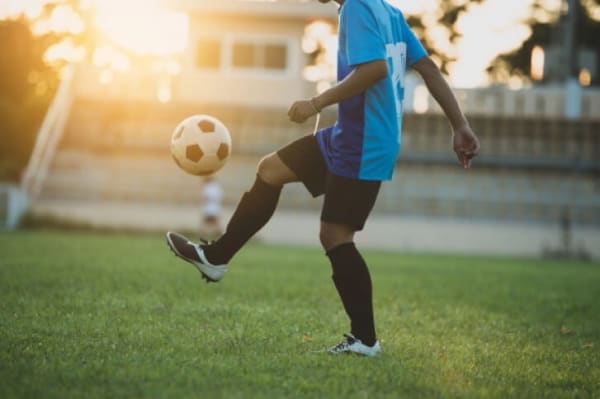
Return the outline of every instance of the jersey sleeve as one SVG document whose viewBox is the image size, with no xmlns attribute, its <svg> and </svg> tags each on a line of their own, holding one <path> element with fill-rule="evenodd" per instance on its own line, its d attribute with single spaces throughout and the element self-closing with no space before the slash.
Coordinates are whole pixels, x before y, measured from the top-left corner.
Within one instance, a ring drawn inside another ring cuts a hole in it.
<svg viewBox="0 0 600 399">
<path fill-rule="evenodd" d="M 345 27 L 346 36 L 345 45 L 345 53 L 347 57 L 347 64 L 351 66 L 386 58 L 384 39 L 380 33 L 376 18 L 372 9 L 368 6 L 364 0 L 355 0 L 353 1 L 347 1 L 344 5 L 340 17 L 341 22 Z"/>
<path fill-rule="evenodd" d="M 427 52 L 422 44 L 416 36 L 404 18 L 403 20 L 403 29 L 404 37 L 406 41 L 407 49 L 407 66 L 412 65 L 420 59 L 428 55 Z"/>
</svg>

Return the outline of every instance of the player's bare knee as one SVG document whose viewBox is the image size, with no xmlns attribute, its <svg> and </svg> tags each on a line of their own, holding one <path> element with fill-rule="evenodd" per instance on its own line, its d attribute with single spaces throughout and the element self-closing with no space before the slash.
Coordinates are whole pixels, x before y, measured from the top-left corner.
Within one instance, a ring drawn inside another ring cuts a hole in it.
<svg viewBox="0 0 600 399">
<path fill-rule="evenodd" d="M 321 228 L 319 236 L 320 242 L 322 246 L 326 251 L 332 248 L 332 244 L 334 241 L 330 234 L 329 234 L 327 230 Z"/>
<path fill-rule="evenodd" d="M 291 170 L 284 164 L 276 153 L 271 153 L 260 160 L 257 167 L 257 173 L 263 181 L 271 185 L 280 186 L 288 182 L 297 181 L 297 178 Z"/>
<path fill-rule="evenodd" d="M 352 242 L 354 237 L 354 233 L 353 229 L 347 226 L 333 224 L 322 222 L 319 236 L 322 247 L 327 251 L 328 251 L 340 245 L 345 243 Z"/>
<path fill-rule="evenodd" d="M 273 156 L 276 154 L 271 153 L 260 160 L 257 166 L 257 173 L 261 178 L 264 181 L 271 184 L 275 184 L 277 176 L 277 168 L 276 164 L 273 160 Z"/>
</svg>

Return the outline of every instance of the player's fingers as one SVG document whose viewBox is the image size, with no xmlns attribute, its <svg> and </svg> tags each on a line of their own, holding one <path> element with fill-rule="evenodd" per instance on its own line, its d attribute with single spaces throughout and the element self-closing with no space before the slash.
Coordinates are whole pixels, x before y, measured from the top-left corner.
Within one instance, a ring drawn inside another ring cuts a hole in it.
<svg viewBox="0 0 600 399">
<path fill-rule="evenodd" d="M 469 161 L 470 161 L 479 154 L 480 145 L 477 142 L 473 149 L 467 152 L 466 151 L 466 156 Z"/>
<path fill-rule="evenodd" d="M 459 163 L 462 167 L 463 163 L 464 165 L 463 158 L 461 151 L 457 150 L 455 150 L 456 155 Z"/>
<path fill-rule="evenodd" d="M 465 151 L 461 151 L 461 162 L 462 166 L 466 169 L 469 167 L 470 163 L 470 159 L 468 155 Z"/>
<path fill-rule="evenodd" d="M 468 168 L 470 168 L 472 160 L 472 159 L 478 155 L 477 152 L 471 152 L 467 154 L 466 153 L 467 167 Z"/>
<path fill-rule="evenodd" d="M 288 117 L 291 119 L 289 120 L 293 120 L 294 116 L 296 112 L 296 103 L 293 103 L 288 112 Z"/>
<path fill-rule="evenodd" d="M 303 123 L 307 118 L 304 116 L 299 108 L 296 108 L 293 113 L 291 119 L 294 122 L 299 123 Z"/>
</svg>

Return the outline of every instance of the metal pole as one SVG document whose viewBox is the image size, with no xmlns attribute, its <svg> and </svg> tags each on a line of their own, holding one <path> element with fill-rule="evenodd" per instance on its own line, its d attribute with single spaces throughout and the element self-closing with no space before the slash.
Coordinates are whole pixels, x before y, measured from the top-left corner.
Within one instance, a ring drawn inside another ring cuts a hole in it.
<svg viewBox="0 0 600 399">
<path fill-rule="evenodd" d="M 578 47 L 576 41 L 576 32 L 578 8 L 578 0 L 566 0 L 568 8 L 565 20 L 563 50 L 565 67 L 564 68 L 565 96 L 565 109 L 564 107 L 565 116 L 569 119 L 578 119 L 581 115 L 581 87 L 579 83 L 577 74 L 578 66 Z"/>
<path fill-rule="evenodd" d="M 564 79 L 566 79 L 575 76 L 577 61 L 576 59 L 577 55 L 576 31 L 577 21 L 577 2 L 580 0 L 566 0 L 567 2 L 568 9 L 564 22 L 565 22 L 563 48 L 566 66 Z"/>
</svg>

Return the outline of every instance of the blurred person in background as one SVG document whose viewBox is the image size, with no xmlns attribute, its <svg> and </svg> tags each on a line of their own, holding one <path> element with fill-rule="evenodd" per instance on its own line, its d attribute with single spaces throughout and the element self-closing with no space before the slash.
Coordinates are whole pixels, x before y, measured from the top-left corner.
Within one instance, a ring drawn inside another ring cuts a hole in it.
<svg viewBox="0 0 600 399">
<path fill-rule="evenodd" d="M 200 235 L 203 239 L 210 240 L 218 238 L 222 233 L 221 222 L 222 204 L 224 192 L 220 184 L 214 176 L 207 176 L 204 180 L 202 188 L 202 204 L 201 208 Z"/>
</svg>

